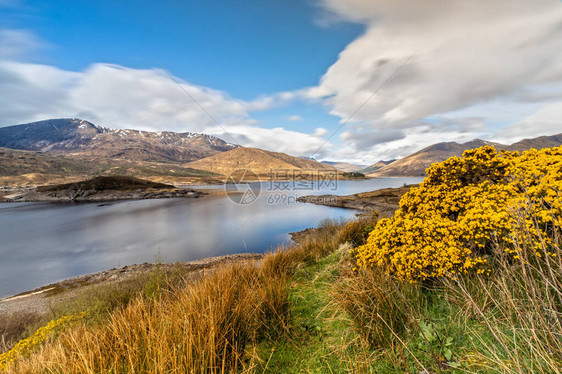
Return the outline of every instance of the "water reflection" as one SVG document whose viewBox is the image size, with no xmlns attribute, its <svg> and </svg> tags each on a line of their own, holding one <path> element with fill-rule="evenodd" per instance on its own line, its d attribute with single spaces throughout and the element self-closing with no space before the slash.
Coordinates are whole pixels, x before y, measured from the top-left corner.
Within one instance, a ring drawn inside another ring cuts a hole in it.
<svg viewBox="0 0 562 374">
<path fill-rule="evenodd" d="M 273 192 L 264 188 L 257 201 L 248 205 L 237 205 L 221 194 L 213 194 L 200 199 L 173 199 L 126 201 L 103 204 L 93 203 L 84 204 L 14 203 L 0 204 L 0 298 L 73 276 L 95 272 L 118 266 L 144 262 L 154 262 L 158 257 L 165 262 L 186 261 L 212 256 L 244 252 L 262 252 L 290 240 L 288 233 L 315 226 L 324 218 L 352 218 L 355 211 L 300 203 L 271 205 L 266 198 Z M 387 178 L 375 180 L 339 182 L 337 194 L 348 194 L 418 182 L 419 178 Z M 303 191 L 287 192 L 295 195 L 329 193 L 320 189 Z"/>
</svg>

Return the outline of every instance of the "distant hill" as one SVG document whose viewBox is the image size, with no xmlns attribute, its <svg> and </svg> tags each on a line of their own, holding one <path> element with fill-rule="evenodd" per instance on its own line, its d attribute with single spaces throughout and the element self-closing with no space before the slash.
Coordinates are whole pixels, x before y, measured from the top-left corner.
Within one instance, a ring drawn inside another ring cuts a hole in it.
<svg viewBox="0 0 562 374">
<path fill-rule="evenodd" d="M 358 171 L 366 166 L 362 165 L 358 165 L 344 162 L 330 161 L 323 161 L 320 163 L 332 166 L 341 171 L 348 172 L 353 172 Z"/>
<path fill-rule="evenodd" d="M 168 162 L 189 162 L 233 149 L 237 147 L 218 138 L 206 134 L 165 132 L 153 132 L 134 130 L 118 130 L 97 126 L 87 121 L 79 119 L 50 119 L 31 123 L 0 128 L 0 147 L 56 154 L 98 156 L 96 157 L 125 159 L 131 161 Z"/>
<path fill-rule="evenodd" d="M 374 164 L 359 170 L 357 171 L 364 174 L 370 174 L 391 163 L 395 161 L 396 160 L 387 160 L 389 161 L 380 160 Z"/>
<path fill-rule="evenodd" d="M 226 176 L 238 169 L 247 169 L 261 176 L 265 176 L 272 170 L 286 170 L 317 171 L 331 173 L 338 172 L 334 167 L 311 160 L 292 156 L 282 153 L 267 151 L 255 148 L 240 147 L 229 151 L 220 153 L 203 159 L 186 164 L 187 167 L 221 174 Z"/>
<path fill-rule="evenodd" d="M 397 160 L 376 170 L 368 175 L 374 177 L 397 176 L 425 176 L 425 171 L 432 163 L 441 162 L 453 156 L 461 156 L 465 150 L 477 148 L 488 145 L 492 145 L 499 149 L 503 149 L 513 151 L 524 151 L 532 148 L 541 149 L 541 148 L 558 146 L 562 145 L 562 134 L 550 136 L 543 136 L 531 139 L 526 139 L 510 145 L 506 145 L 477 139 L 461 144 L 453 142 L 438 143 L 423 149 L 402 159 Z"/>
<path fill-rule="evenodd" d="M 157 189 L 174 188 L 174 186 L 166 184 L 153 182 L 133 177 L 123 176 L 104 176 L 82 181 L 49 186 L 41 186 L 37 188 L 37 191 L 42 192 L 58 192 L 72 190 L 90 190 L 94 191 L 115 190 L 125 190 L 146 189 L 150 188 Z"/>
<path fill-rule="evenodd" d="M 532 148 L 539 149 L 556 147 L 562 145 L 562 133 L 557 135 L 547 136 L 542 136 L 535 138 L 529 139 L 525 139 L 508 146 L 507 150 L 514 151 L 519 151 L 519 152 L 531 149 Z"/>
<path fill-rule="evenodd" d="M 106 158 L 43 153 L 32 151 L 24 151 L 5 148 L 0 148 L 0 186 L 29 185 L 36 185 L 50 183 L 60 183 L 74 181 L 101 175 L 124 175 L 148 178 L 154 181 L 172 181 L 186 183 L 193 181 L 202 182 L 216 180 L 217 175 L 206 171 L 191 169 L 177 164 L 148 162 Z"/>
</svg>

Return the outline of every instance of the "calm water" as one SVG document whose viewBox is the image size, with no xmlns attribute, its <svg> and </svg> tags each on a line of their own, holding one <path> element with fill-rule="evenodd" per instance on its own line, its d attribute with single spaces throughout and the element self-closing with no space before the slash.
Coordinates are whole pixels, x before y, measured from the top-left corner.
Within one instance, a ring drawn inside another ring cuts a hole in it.
<svg viewBox="0 0 562 374">
<path fill-rule="evenodd" d="M 329 193 L 343 195 L 419 182 L 422 178 L 383 178 L 360 181 L 340 181 L 336 184 L 288 186 L 261 184 L 261 193 L 253 204 L 239 205 L 224 196 L 208 196 L 198 199 L 168 199 L 76 204 L 28 203 L 0 203 L 0 297 L 11 295 L 67 278 L 125 265 L 160 260 L 165 262 L 186 261 L 220 255 L 245 252 L 263 252 L 290 240 L 288 233 L 316 226 L 325 218 L 352 218 L 356 211 L 293 202 L 298 195 Z"/>
</svg>

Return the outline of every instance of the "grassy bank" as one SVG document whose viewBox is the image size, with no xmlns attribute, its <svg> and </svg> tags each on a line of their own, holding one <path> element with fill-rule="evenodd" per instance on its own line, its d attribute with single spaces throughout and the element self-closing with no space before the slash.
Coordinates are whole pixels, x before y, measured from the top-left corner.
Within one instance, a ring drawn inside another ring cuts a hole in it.
<svg viewBox="0 0 562 374">
<path fill-rule="evenodd" d="M 560 284 L 562 267 L 558 259 L 545 267 L 538 267 L 536 259 L 525 258 L 518 264 L 499 261 L 494 274 L 466 276 L 453 281 L 437 281 L 413 284 L 396 280 L 380 271 L 355 271 L 349 243 L 362 244 L 375 219 L 365 218 L 350 224 L 326 223 L 298 246 L 280 249 L 261 260 L 228 265 L 209 271 L 202 277 L 186 280 L 179 274 L 164 274 L 155 272 L 120 289 L 113 289 L 109 298 L 93 297 L 63 308 L 58 315 L 88 311 L 85 319 L 69 324 L 46 338 L 46 343 L 30 350 L 28 358 L 16 358 L 6 367 L 9 373 L 97 373 L 101 372 L 208 373 L 236 372 L 255 373 L 368 373 L 470 372 L 495 373 L 542 372 L 556 373 L 561 371 Z M 555 249 L 559 260 L 562 254 L 557 241 Z"/>
<path fill-rule="evenodd" d="M 131 289 L 126 289 L 110 298 L 64 306 L 66 313 L 74 313 L 79 309 L 86 310 L 86 317 L 45 337 L 46 343 L 21 352 L 21 356 L 11 354 L 4 357 L 8 372 L 54 372 L 83 373 L 106 372 L 217 372 L 250 370 L 255 364 L 252 360 L 248 361 L 247 348 L 263 341 L 271 341 L 287 333 L 291 313 L 288 291 L 289 280 L 299 266 L 316 261 L 335 249 L 338 225 L 328 223 L 299 246 L 269 254 L 261 260 L 222 266 L 194 279 L 183 279 L 180 274 L 164 278 L 156 274 L 146 279 L 136 281 Z"/>
</svg>

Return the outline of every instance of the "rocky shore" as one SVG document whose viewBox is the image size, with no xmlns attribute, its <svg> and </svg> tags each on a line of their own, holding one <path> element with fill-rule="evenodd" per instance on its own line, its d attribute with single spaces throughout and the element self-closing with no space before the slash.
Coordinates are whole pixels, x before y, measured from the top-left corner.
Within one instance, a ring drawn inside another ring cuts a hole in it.
<svg viewBox="0 0 562 374">
<path fill-rule="evenodd" d="M 158 268 L 160 272 L 175 271 L 181 273 L 182 277 L 187 278 L 196 276 L 205 270 L 226 264 L 244 261 L 256 261 L 261 259 L 265 254 L 244 253 L 207 258 L 183 263 L 157 264 L 145 263 L 126 266 L 112 269 L 92 274 L 88 274 L 68 279 L 9 297 L 0 300 L 0 316 L 26 312 L 31 313 L 44 314 L 48 313 L 51 307 L 59 303 L 70 302 L 78 297 L 92 287 L 99 285 L 112 283 L 117 284 L 131 278 L 140 276 L 156 270 Z"/>
<path fill-rule="evenodd" d="M 127 200 L 173 198 L 181 197 L 186 198 L 197 198 L 207 194 L 205 192 L 189 189 L 181 188 L 177 188 L 171 185 L 161 183 L 157 183 L 135 178 L 112 176 L 110 177 L 98 177 L 90 180 L 51 186 L 44 186 L 33 189 L 29 189 L 21 190 L 9 193 L 0 194 L 0 201 L 7 202 L 99 202 L 104 201 Z"/>
<path fill-rule="evenodd" d="M 368 192 L 342 196 L 332 195 L 310 195 L 298 197 L 297 201 L 306 203 L 359 210 L 364 211 L 377 211 L 381 217 L 391 217 L 398 208 L 400 198 L 416 185 L 408 185 L 397 188 L 389 188 Z"/>
</svg>

